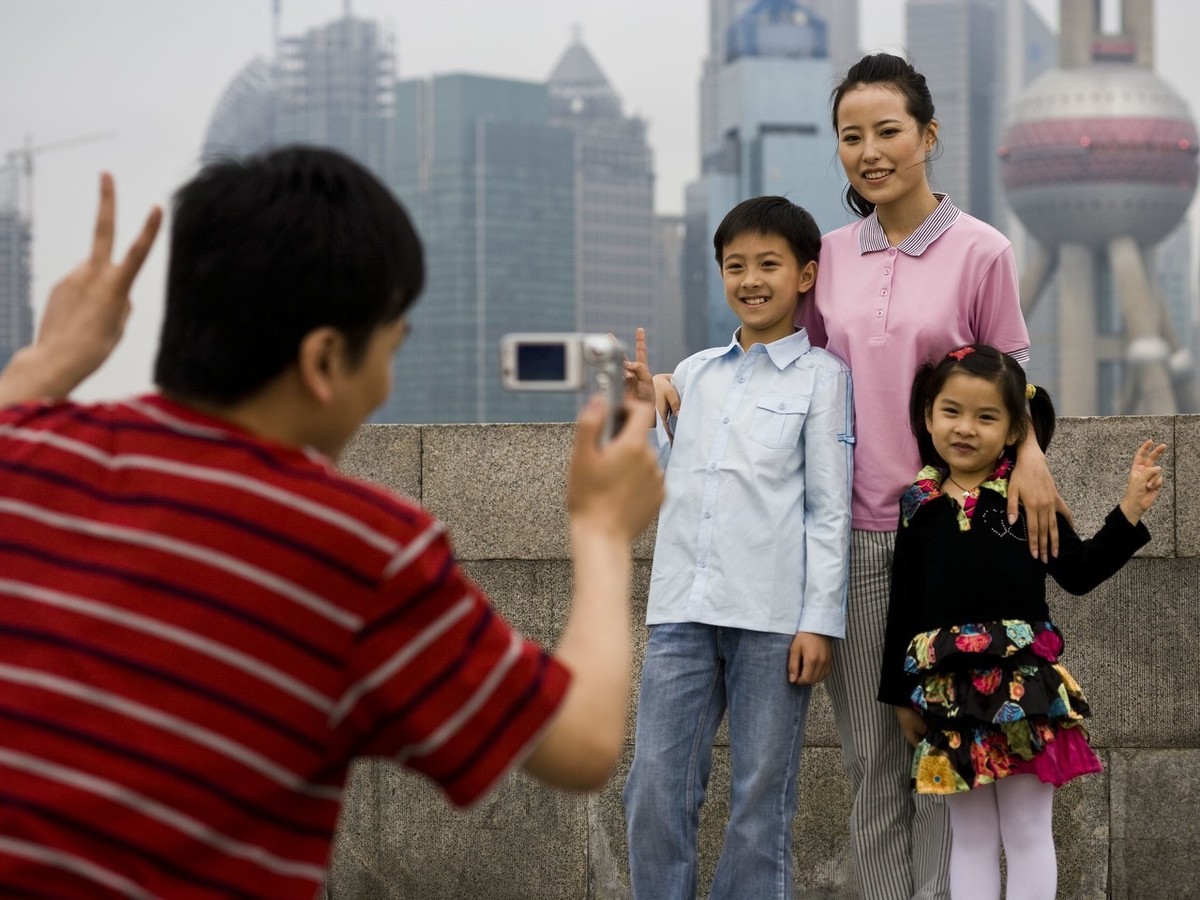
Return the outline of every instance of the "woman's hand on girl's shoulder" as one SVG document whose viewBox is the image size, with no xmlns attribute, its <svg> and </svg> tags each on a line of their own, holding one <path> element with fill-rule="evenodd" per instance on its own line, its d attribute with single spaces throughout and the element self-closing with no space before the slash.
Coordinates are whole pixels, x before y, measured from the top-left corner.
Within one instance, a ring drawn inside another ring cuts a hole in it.
<svg viewBox="0 0 1200 900">
<path fill-rule="evenodd" d="M 1029 545 L 1032 556 L 1045 562 L 1052 556 L 1058 556 L 1058 533 L 1056 513 L 1061 513 L 1069 522 L 1071 518 L 1069 510 L 1059 493 L 1045 460 L 1045 456 L 1032 436 L 1018 447 L 1016 465 L 1009 480 L 1007 513 L 1009 524 L 1016 523 L 1021 505 L 1025 510 Z"/>
<path fill-rule="evenodd" d="M 1163 471 L 1160 461 L 1167 448 L 1165 443 L 1155 444 L 1149 439 L 1144 441 L 1135 453 L 1132 462 L 1125 495 L 1120 504 L 1123 513 L 1132 525 L 1138 524 L 1142 516 L 1156 501 L 1164 484 Z"/>
</svg>

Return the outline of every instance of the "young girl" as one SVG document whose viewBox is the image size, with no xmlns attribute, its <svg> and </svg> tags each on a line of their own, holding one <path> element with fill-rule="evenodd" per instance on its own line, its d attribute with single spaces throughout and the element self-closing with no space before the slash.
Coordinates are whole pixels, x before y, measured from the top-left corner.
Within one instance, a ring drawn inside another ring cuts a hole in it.
<svg viewBox="0 0 1200 900">
<path fill-rule="evenodd" d="M 1044 590 L 1047 573 L 1072 594 L 1085 593 L 1115 573 L 1150 537 L 1140 518 L 1156 501 L 1164 481 L 1158 462 L 1167 446 L 1146 441 L 1135 453 L 1124 498 L 1091 540 L 1080 540 L 1060 515 L 1058 556 L 1043 564 L 1028 552 L 1024 513 L 1011 525 L 1006 516 L 1008 477 L 1014 466 L 1014 451 L 1030 422 L 1043 451 L 1053 434 L 1054 412 L 1047 392 L 1028 384 L 1018 362 L 988 345 L 973 343 L 917 370 L 908 409 L 924 467 L 902 496 L 878 700 L 894 706 L 901 731 L 915 750 L 911 771 L 918 794 L 945 794 L 953 833 L 949 878 L 952 897 L 980 899 L 1000 897 L 999 849 L 1002 839 L 1008 864 L 1008 897 L 1054 898 L 1056 889 L 1056 866 L 1051 827 L 1052 789 L 1080 775 L 1102 771 L 1081 724 L 1090 711 L 1077 683 L 1057 661 L 1064 642 L 1050 618 Z"/>
</svg>

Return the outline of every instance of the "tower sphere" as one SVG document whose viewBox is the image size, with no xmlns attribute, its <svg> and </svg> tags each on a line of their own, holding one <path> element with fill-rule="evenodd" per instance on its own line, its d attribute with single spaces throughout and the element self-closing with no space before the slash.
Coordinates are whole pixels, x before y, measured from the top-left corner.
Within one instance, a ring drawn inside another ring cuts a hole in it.
<svg viewBox="0 0 1200 900">
<path fill-rule="evenodd" d="M 1195 124 L 1181 96 L 1148 69 L 1120 63 L 1099 63 L 1084 67 L 1051 70 L 1033 82 L 1016 102 L 1000 152 L 1002 177 L 1011 206 L 1033 235 L 1048 246 L 1074 242 L 1099 248 L 1118 235 L 1130 235 L 1144 246 L 1155 244 L 1171 232 L 1182 219 L 1196 189 L 1198 172 L 1197 155 L 1200 145 Z"/>
</svg>

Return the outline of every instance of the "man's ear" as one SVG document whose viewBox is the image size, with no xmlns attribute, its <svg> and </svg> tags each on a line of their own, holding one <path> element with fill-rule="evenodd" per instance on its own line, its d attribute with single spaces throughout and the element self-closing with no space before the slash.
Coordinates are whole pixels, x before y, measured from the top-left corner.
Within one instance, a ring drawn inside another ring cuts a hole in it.
<svg viewBox="0 0 1200 900">
<path fill-rule="evenodd" d="M 314 329 L 304 336 L 299 347 L 296 364 L 299 380 L 304 389 L 321 405 L 332 403 L 336 393 L 336 380 L 343 367 L 345 348 L 345 337 L 336 329 L 330 326 L 323 326 Z"/>
<path fill-rule="evenodd" d="M 818 264 L 816 260 L 810 260 L 801 268 L 798 292 L 804 294 L 808 292 L 814 286 L 817 274 L 817 270 Z"/>
</svg>

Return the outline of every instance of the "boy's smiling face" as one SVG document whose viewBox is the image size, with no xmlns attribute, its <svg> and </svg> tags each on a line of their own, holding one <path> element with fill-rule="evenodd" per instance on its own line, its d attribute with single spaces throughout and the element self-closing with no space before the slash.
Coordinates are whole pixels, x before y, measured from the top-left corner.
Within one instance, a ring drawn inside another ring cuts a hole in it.
<svg viewBox="0 0 1200 900">
<path fill-rule="evenodd" d="M 794 320 L 801 294 L 809 290 L 815 281 L 817 266 L 815 259 L 802 264 L 797 259 L 788 241 L 780 235 L 745 232 L 734 237 L 723 249 L 721 266 L 727 303 L 741 322 L 740 343 L 745 350 L 755 343 L 769 343 L 792 334 L 794 330 Z"/>
</svg>

